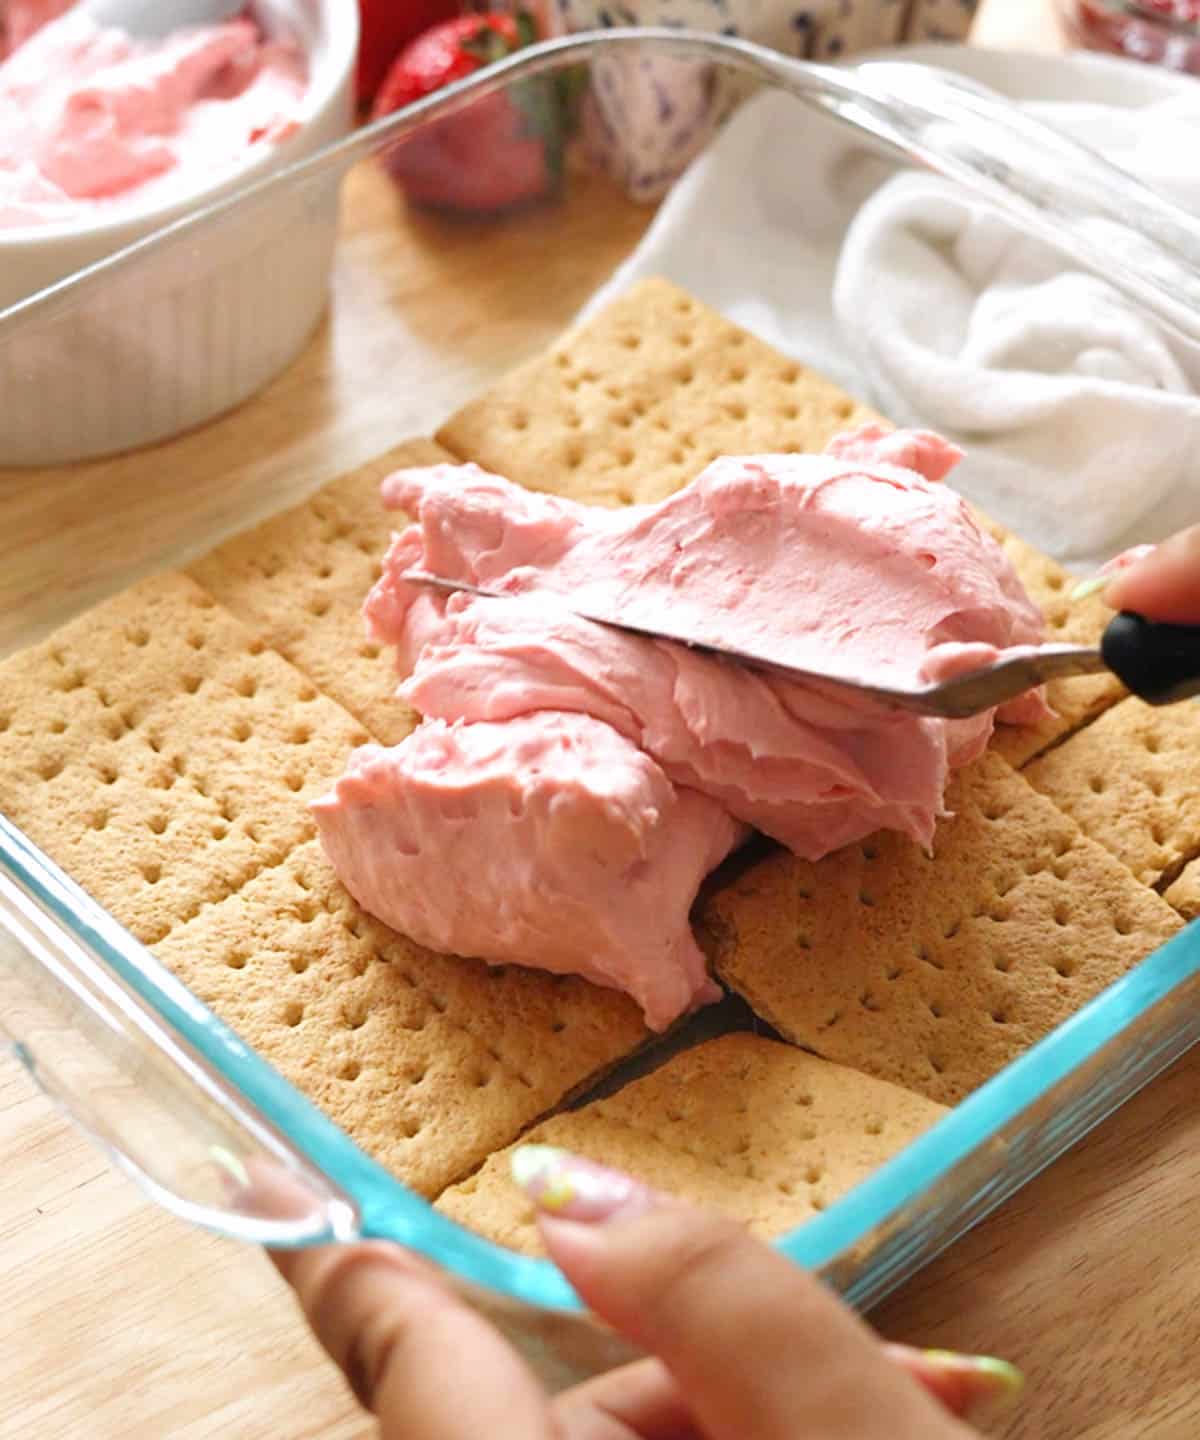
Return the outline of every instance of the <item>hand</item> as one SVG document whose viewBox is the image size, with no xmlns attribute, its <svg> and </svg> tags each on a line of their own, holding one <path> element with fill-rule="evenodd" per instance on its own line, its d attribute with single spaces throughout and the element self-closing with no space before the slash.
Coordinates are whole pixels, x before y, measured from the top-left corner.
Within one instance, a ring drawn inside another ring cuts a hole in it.
<svg viewBox="0 0 1200 1440">
<path fill-rule="evenodd" d="M 360 1402 L 379 1417 L 383 1440 L 709 1440 L 966 1440 L 977 1433 L 955 1416 L 1001 1409 L 1020 1389 L 1019 1373 L 1001 1362 L 885 1346 L 820 1283 L 735 1224 L 658 1195 L 625 1176 L 554 1148 L 529 1146 L 515 1152 L 513 1176 L 535 1203 L 545 1247 L 593 1312 L 650 1356 L 552 1398 L 501 1335 L 450 1291 L 432 1265 L 381 1242 L 274 1254 L 275 1265 L 292 1286 L 319 1340 L 346 1376 Z"/>
<path fill-rule="evenodd" d="M 1126 568 L 1119 568 L 1103 588 L 1103 600 L 1115 609 L 1135 612 L 1151 620 L 1181 624 L 1200 625 L 1200 526 L 1195 526 L 1175 535 Z"/>
</svg>

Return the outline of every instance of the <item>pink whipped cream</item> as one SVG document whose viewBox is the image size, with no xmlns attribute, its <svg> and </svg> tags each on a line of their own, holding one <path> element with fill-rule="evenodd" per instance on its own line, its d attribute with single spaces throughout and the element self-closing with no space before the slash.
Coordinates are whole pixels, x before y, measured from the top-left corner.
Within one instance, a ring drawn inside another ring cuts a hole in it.
<svg viewBox="0 0 1200 1440">
<path fill-rule="evenodd" d="M 699 884 L 745 834 L 718 802 L 694 791 L 675 787 L 653 760 L 605 723 L 584 714 L 546 712 L 520 716 L 502 724 L 426 721 L 397 748 L 366 746 L 355 753 L 334 794 L 313 806 L 325 847 L 335 868 L 364 906 L 430 948 L 570 973 L 625 990 L 640 1004 L 650 1025 L 660 1029 L 697 1003 L 719 998 L 686 920 Z"/>
<path fill-rule="evenodd" d="M 254 149 L 280 141 L 295 128 L 307 85 L 305 59 L 293 45 L 267 41 L 256 23 L 247 17 L 219 26 L 183 31 L 156 45 L 137 42 L 119 30 L 104 28 L 59 3 L 10 2 L 5 14 L 4 42 L 8 52 L 0 65 L 0 228 L 89 221 L 119 214 L 121 204 L 165 202 L 180 197 L 244 163 Z"/>
<path fill-rule="evenodd" d="M 404 697 L 429 719 L 402 745 L 354 757 L 348 775 L 314 808 L 323 842 L 343 882 L 368 911 L 428 944 L 492 961 L 571 970 L 635 994 L 656 1029 L 713 993 L 694 955 L 686 915 L 702 877 L 752 826 L 813 860 L 884 827 L 930 844 L 950 769 L 976 758 L 992 733 L 994 713 L 956 722 L 915 717 L 829 687 L 784 681 L 670 644 L 628 635 L 573 617 L 567 605 L 849 678 L 905 683 L 1041 638 L 1042 620 L 998 545 L 978 527 L 962 499 L 940 482 L 960 453 L 933 434 L 866 429 L 835 440 L 823 456 L 778 455 L 716 460 L 685 490 L 658 504 L 608 511 L 525 490 L 469 464 L 400 472 L 384 481 L 384 500 L 414 519 L 394 540 L 364 610 L 373 636 L 396 647 Z M 459 824 L 471 776 L 492 795 L 498 764 L 521 800 L 507 819 L 498 799 L 477 829 Z M 564 781 L 556 749 L 571 719 L 573 844 L 550 825 Z M 505 599 L 441 594 L 403 581 L 411 567 L 505 592 Z M 1046 713 L 1042 697 L 1029 695 L 999 718 L 1029 720 Z M 653 926 L 630 896 L 658 896 Z M 665 788 L 651 793 L 637 757 Z M 477 772 L 479 745 L 496 758 Z"/>
</svg>

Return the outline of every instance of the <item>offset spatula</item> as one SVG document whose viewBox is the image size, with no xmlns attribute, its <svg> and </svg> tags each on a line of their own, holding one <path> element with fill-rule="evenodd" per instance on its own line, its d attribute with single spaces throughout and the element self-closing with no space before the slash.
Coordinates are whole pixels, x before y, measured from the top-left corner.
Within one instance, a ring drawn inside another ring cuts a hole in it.
<svg viewBox="0 0 1200 1440">
<path fill-rule="evenodd" d="M 620 631 L 672 643 L 786 679 L 832 686 L 920 715 L 944 718 L 966 718 L 999 705 L 1049 680 L 1110 670 L 1134 693 L 1149 704 L 1164 705 L 1200 694 L 1200 627 L 1151 622 L 1133 613 L 1120 613 L 1109 623 L 1098 647 L 1059 645 L 1012 647 L 993 663 L 940 682 L 913 687 L 881 686 L 827 672 L 808 670 L 731 647 L 717 646 L 662 627 L 649 628 L 596 613 L 552 591 L 539 591 L 552 605 L 579 618 Z M 401 575 L 405 582 L 441 590 L 504 600 L 515 596 L 414 569 Z"/>
</svg>

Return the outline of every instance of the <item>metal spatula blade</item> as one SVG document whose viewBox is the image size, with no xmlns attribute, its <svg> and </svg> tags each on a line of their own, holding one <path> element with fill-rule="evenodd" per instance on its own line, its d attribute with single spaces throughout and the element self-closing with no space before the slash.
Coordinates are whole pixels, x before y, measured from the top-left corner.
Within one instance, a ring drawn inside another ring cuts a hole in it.
<svg viewBox="0 0 1200 1440">
<path fill-rule="evenodd" d="M 1008 650 L 992 665 L 956 676 L 940 683 L 910 688 L 869 684 L 848 677 L 789 665 L 732 647 L 714 645 L 664 627 L 649 628 L 596 613 L 552 592 L 539 590 L 540 595 L 576 617 L 639 637 L 667 641 L 750 668 L 791 680 L 828 686 L 925 716 L 944 718 L 965 718 L 997 706 L 1050 679 L 1098 672 L 1108 668 L 1098 648 L 1056 645 Z M 513 595 L 417 570 L 402 573 L 401 580 L 450 593 L 465 593 L 491 599 L 512 599 Z"/>
</svg>

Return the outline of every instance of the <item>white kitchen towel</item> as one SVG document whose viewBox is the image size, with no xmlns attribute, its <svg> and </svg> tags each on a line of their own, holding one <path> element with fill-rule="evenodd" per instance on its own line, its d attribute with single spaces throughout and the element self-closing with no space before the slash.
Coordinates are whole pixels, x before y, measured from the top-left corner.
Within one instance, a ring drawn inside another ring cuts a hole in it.
<svg viewBox="0 0 1200 1440">
<path fill-rule="evenodd" d="M 1200 352 L 1171 337 L 1102 279 L 1075 267 L 942 179 L 896 168 L 865 150 L 851 131 L 773 92 L 749 102 L 673 190 L 637 251 L 587 307 L 588 314 L 643 275 L 664 275 L 901 423 L 928 425 L 956 439 L 969 454 L 953 481 L 965 494 L 1025 538 L 1083 572 L 1136 541 L 1155 540 L 1200 516 Z M 1200 89 L 1197 82 L 1094 56 L 1015 57 L 951 47 L 940 51 L 896 53 L 959 69 L 1027 103 L 1039 117 L 1079 137 L 1200 217 Z"/>
</svg>

